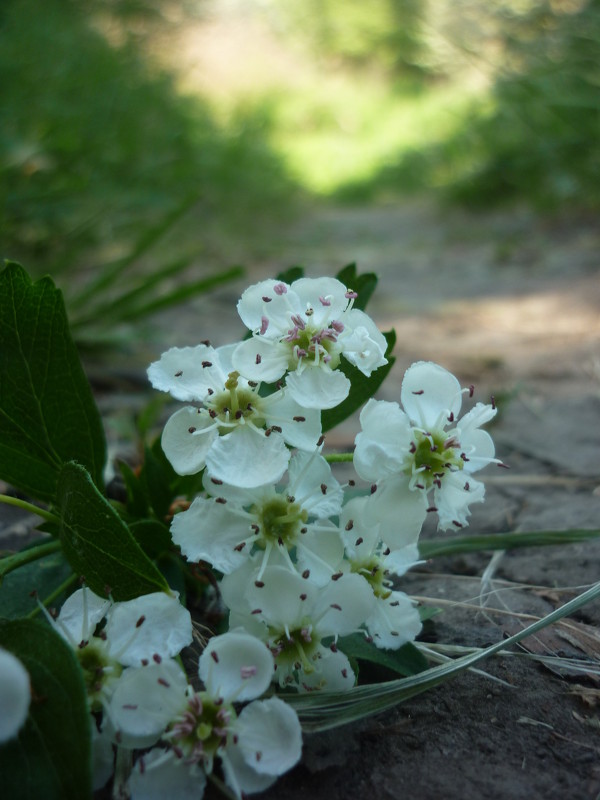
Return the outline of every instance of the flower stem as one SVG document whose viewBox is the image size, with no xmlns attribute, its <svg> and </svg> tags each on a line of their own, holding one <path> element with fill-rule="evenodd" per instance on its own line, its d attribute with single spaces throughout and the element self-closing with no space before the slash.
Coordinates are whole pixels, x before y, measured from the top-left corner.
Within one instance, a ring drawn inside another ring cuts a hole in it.
<svg viewBox="0 0 600 800">
<path fill-rule="evenodd" d="M 0 562 L 0 580 L 7 574 L 12 571 L 31 562 L 58 551 L 61 549 L 61 542 L 57 540 L 46 542 L 34 547 L 28 548 L 17 553 L 3 558 Z"/>
<path fill-rule="evenodd" d="M 329 463 L 352 462 L 353 460 L 353 453 L 335 453 L 331 454 L 324 455 L 326 461 Z"/>
<path fill-rule="evenodd" d="M 59 519 L 57 516 L 46 510 L 18 498 L 7 495 L 0 494 L 0 502 L 8 505 L 12 505 L 39 516 L 48 521 L 58 523 Z"/>
</svg>

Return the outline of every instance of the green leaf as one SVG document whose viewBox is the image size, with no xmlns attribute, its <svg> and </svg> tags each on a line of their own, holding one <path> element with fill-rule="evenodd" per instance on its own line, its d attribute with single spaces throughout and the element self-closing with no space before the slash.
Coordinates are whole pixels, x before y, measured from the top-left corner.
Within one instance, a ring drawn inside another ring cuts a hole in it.
<svg viewBox="0 0 600 800">
<path fill-rule="evenodd" d="M 374 273 L 365 273 L 358 275 L 355 263 L 350 263 L 337 274 L 336 278 L 346 286 L 350 290 L 356 292 L 358 296 L 354 302 L 353 307 L 364 311 L 378 283 L 378 276 Z"/>
<path fill-rule="evenodd" d="M 349 395 L 341 404 L 334 408 L 322 411 L 321 418 L 323 432 L 331 430 L 356 411 L 369 399 L 375 394 L 395 362 L 395 358 L 391 356 L 396 340 L 395 330 L 383 333 L 387 341 L 386 356 L 388 363 L 374 371 L 370 377 L 365 376 L 361 371 L 343 358 L 339 368 L 351 380 L 351 387 Z"/>
<path fill-rule="evenodd" d="M 83 800 L 91 797 L 91 719 L 88 709 L 82 674 L 74 653 L 62 638 L 47 625 L 30 620 L 0 620 L 0 645 L 18 657 L 28 672 L 31 680 L 32 698 L 28 719 L 16 738 L 0 746 L 0 774 L 2 778 L 2 796 L 14 800 Z"/>
<path fill-rule="evenodd" d="M 419 543 L 419 551 L 421 558 L 427 559 L 435 557 L 490 550 L 502 550 L 523 547 L 559 545 L 591 540 L 600 536 L 600 529 L 571 529 L 562 531 L 544 531 L 501 533 L 489 535 L 479 535 L 460 537 L 430 539 Z"/>
<path fill-rule="evenodd" d="M 143 552 L 128 528 L 105 498 L 98 492 L 86 470 L 72 461 L 63 467 L 58 482 L 58 503 L 61 514 L 60 535 L 66 557 L 76 573 L 84 577 L 87 585 L 98 595 L 105 596 L 110 592 L 115 601 L 129 600 L 143 594 L 169 590 L 168 585 L 156 567 Z"/>
<path fill-rule="evenodd" d="M 129 527 L 132 534 L 137 542 L 146 554 L 153 559 L 157 558 L 164 553 L 170 551 L 173 547 L 172 541 L 169 529 L 165 524 L 153 519 L 144 519 L 131 523 Z"/>
<path fill-rule="evenodd" d="M 427 661 L 420 651 L 412 644 L 408 643 L 397 650 L 380 649 L 366 640 L 365 636 L 361 634 L 352 634 L 352 635 L 340 638 L 337 643 L 338 648 L 348 656 L 361 661 L 365 661 L 375 664 L 400 675 L 407 676 L 417 674 L 428 668 Z"/>
<path fill-rule="evenodd" d="M 293 283 L 294 281 L 304 277 L 304 268 L 301 266 L 292 266 L 285 270 L 278 273 L 276 277 L 276 280 L 289 284 Z"/>
<path fill-rule="evenodd" d="M 102 474 L 106 456 L 106 446 L 100 417 L 70 334 L 62 294 L 48 277 L 33 283 L 23 268 L 15 263 L 9 263 L 0 274 L 0 477 L 31 496 L 47 501 L 55 500 L 58 475 L 63 463 L 75 459 L 87 468 L 97 486 L 102 487 Z"/>
<path fill-rule="evenodd" d="M 41 601 L 45 599 L 62 585 L 68 578 L 72 571 L 62 552 L 56 552 L 25 565 L 5 576 L 0 585 L 0 616 L 13 619 L 26 616 L 37 608 L 37 602 L 31 592 L 36 592 Z M 57 606 L 60 605 L 60 598 L 57 598 Z"/>
</svg>

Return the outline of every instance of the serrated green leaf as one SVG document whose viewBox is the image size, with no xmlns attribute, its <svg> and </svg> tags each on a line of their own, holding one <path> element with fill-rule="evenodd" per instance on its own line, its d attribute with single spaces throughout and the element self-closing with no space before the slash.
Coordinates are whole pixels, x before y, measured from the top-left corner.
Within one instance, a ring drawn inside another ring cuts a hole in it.
<svg viewBox="0 0 600 800">
<path fill-rule="evenodd" d="M 115 601 L 130 600 L 140 595 L 160 591 L 168 591 L 169 587 L 160 572 L 144 553 L 127 527 L 110 504 L 98 491 L 92 482 L 88 473 L 81 465 L 71 462 L 62 467 L 58 484 L 58 506 L 61 513 L 60 537 L 66 557 L 76 573 L 84 577 L 87 585 L 98 595 L 105 596 L 110 592 Z"/>
<path fill-rule="evenodd" d="M 92 797 L 91 758 L 91 719 L 88 709 L 82 673 L 73 652 L 63 639 L 47 625 L 30 620 L 0 620 L 0 645 L 20 659 L 30 676 L 32 697 L 28 719 L 16 738 L 0 746 L 0 774 L 2 778 L 2 796 L 14 800 L 85 800 Z"/>
<path fill-rule="evenodd" d="M 378 283 L 378 276 L 374 273 L 367 273 L 357 274 L 356 263 L 350 263 L 337 274 L 336 278 L 346 286 L 350 290 L 356 292 L 358 296 L 354 302 L 353 307 L 364 311 Z"/>
<path fill-rule="evenodd" d="M 370 377 L 365 376 L 361 371 L 343 358 L 339 368 L 347 376 L 351 383 L 351 388 L 348 397 L 339 405 L 334 408 L 322 411 L 321 418 L 323 433 L 335 427 L 356 411 L 374 395 L 391 369 L 396 360 L 391 355 L 396 342 L 396 335 L 394 329 L 383 334 L 387 341 L 386 356 L 388 363 L 374 371 Z"/>
<path fill-rule="evenodd" d="M 48 501 L 55 500 L 58 475 L 63 463 L 75 459 L 87 468 L 97 486 L 102 487 L 102 474 L 106 456 L 106 447 L 101 420 L 70 334 L 62 294 L 48 277 L 33 283 L 23 268 L 15 263 L 9 263 L 0 274 L 0 477 L 33 497 Z"/>
<path fill-rule="evenodd" d="M 367 641 L 363 634 L 352 634 L 352 635 L 340 638 L 337 643 L 338 648 L 348 656 L 361 661 L 366 661 L 380 666 L 404 676 L 414 675 L 428 668 L 427 660 L 414 645 L 408 643 L 397 650 L 380 649 L 372 643 Z"/>
</svg>

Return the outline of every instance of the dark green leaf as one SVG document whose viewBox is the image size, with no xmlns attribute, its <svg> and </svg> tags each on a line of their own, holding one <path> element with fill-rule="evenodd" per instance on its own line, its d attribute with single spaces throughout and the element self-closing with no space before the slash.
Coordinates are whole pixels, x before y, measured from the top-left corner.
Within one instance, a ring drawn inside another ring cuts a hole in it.
<svg viewBox="0 0 600 800">
<path fill-rule="evenodd" d="M 358 275 L 355 263 L 351 263 L 342 269 L 335 277 L 349 289 L 357 293 L 358 297 L 355 299 L 353 307 L 364 311 L 378 283 L 378 279 L 375 273 L 365 273 Z"/>
<path fill-rule="evenodd" d="M 168 514 L 171 504 L 174 498 L 169 487 L 169 476 L 167 472 L 164 468 L 164 462 L 157 458 L 151 448 L 145 447 L 144 463 L 142 467 L 140 478 L 145 488 L 146 494 L 157 517 L 163 521 Z"/>
<path fill-rule="evenodd" d="M 391 356 L 396 340 L 396 331 L 392 330 L 383 334 L 387 342 L 386 356 L 388 363 L 374 371 L 370 377 L 365 376 L 361 371 L 343 358 L 339 367 L 351 382 L 351 388 L 348 397 L 337 407 L 323 411 L 321 417 L 323 433 L 335 427 L 356 411 L 369 399 L 375 394 L 395 362 L 395 358 Z"/>
<path fill-rule="evenodd" d="M 144 487 L 140 479 L 126 462 L 120 461 L 118 466 L 124 481 L 127 493 L 127 512 L 136 519 L 148 516 L 149 512 L 149 500 Z"/>
<path fill-rule="evenodd" d="M 74 653 L 67 643 L 46 624 L 28 620 L 0 620 L 0 645 L 19 658 L 29 673 L 32 691 L 32 698 L 28 720 L 16 738 L 0 746 L 0 774 L 2 778 L 2 796 L 14 800 L 83 800 L 91 797 L 91 717 L 88 711 L 82 674 Z"/>
<path fill-rule="evenodd" d="M 61 514 L 61 539 L 66 557 L 76 573 L 84 577 L 87 584 L 97 595 L 105 596 L 110 592 L 115 600 L 128 600 L 144 594 L 162 590 L 168 591 L 168 586 L 161 574 L 140 548 L 128 528 L 105 498 L 98 492 L 85 469 L 72 461 L 63 467 L 59 478 L 58 491 L 58 503 Z"/>
<path fill-rule="evenodd" d="M 0 585 L 0 616 L 12 619 L 25 616 L 37 607 L 36 599 L 31 592 L 36 592 L 41 601 L 49 596 L 67 580 L 72 571 L 62 552 L 57 552 L 25 565 L 5 576 Z M 58 597 L 55 604 L 59 607 L 62 597 Z"/>
<path fill-rule="evenodd" d="M 290 284 L 299 279 L 304 277 L 304 268 L 301 266 L 293 266 L 277 274 L 276 279 L 277 280 Z"/>
<path fill-rule="evenodd" d="M 150 519 L 145 519 L 131 523 L 129 527 L 132 534 L 139 545 L 150 558 L 154 559 L 171 549 L 173 545 L 169 529 L 166 525 L 156 520 Z"/>
<path fill-rule="evenodd" d="M 58 475 L 63 463 L 75 459 L 87 468 L 96 484 L 101 487 L 106 448 L 101 420 L 69 332 L 62 294 L 48 277 L 33 283 L 21 265 L 10 262 L 0 274 L 0 477 L 33 497 L 48 501 L 55 500 Z"/>
<path fill-rule="evenodd" d="M 366 661 L 378 665 L 403 676 L 415 675 L 428 668 L 427 661 L 417 648 L 411 643 L 407 643 L 397 650 L 391 650 L 381 649 L 366 640 L 362 634 L 352 634 L 352 635 L 340 638 L 337 644 L 339 649 L 349 657 L 353 657 L 359 661 Z"/>
</svg>

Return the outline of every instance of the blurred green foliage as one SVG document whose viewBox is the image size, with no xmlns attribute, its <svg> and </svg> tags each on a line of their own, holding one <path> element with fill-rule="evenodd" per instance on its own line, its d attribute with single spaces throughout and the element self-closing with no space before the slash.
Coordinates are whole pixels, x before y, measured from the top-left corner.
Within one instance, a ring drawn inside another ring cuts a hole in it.
<svg viewBox="0 0 600 800">
<path fill-rule="evenodd" d="M 117 23 L 152 16 L 160 23 L 161 3 L 118 0 L 44 0 L 41 8 L 39 0 L 4 0 L 0 8 L 0 83 L 3 89 L 0 110 L 0 221 L 2 254 L 26 262 L 36 273 L 50 271 L 56 275 L 77 269 L 78 280 L 96 279 L 104 261 L 129 258 L 144 232 L 151 232 L 183 205 L 188 215 L 178 215 L 176 233 L 169 231 L 169 258 L 174 261 L 184 241 L 200 249 L 215 224 L 231 231 L 242 225 L 256 226 L 261 218 L 285 207 L 293 188 L 281 164 L 266 145 L 265 118 L 242 112 L 225 127 L 216 121 L 202 98 L 178 95 L 173 77 L 158 71 L 144 57 L 132 29 Z"/>
</svg>

